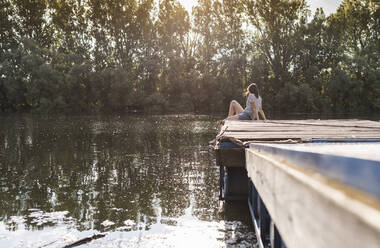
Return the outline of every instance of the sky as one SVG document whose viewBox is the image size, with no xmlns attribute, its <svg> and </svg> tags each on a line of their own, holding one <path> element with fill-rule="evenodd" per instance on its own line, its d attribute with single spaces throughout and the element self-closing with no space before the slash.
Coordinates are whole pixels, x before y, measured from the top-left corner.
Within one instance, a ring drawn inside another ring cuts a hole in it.
<svg viewBox="0 0 380 248">
<path fill-rule="evenodd" d="M 326 16 L 327 16 L 336 11 L 342 1 L 343 0 L 307 0 L 309 6 L 312 11 L 313 14 L 315 10 L 315 9 L 319 7 L 322 7 Z M 190 13 L 193 6 L 196 5 L 197 0 L 179 0 L 180 3 L 184 6 L 186 10 Z"/>
</svg>

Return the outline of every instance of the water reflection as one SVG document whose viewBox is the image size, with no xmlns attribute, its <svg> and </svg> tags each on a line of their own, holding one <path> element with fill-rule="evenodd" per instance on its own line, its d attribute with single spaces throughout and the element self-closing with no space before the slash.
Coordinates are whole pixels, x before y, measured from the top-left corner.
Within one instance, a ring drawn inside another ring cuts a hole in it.
<svg viewBox="0 0 380 248">
<path fill-rule="evenodd" d="M 215 135 L 215 119 L 204 116 L 142 116 L 126 117 L 114 116 L 62 117 L 40 118 L 27 115 L 0 117 L 0 226 L 9 231 L 41 231 L 59 227 L 85 233 L 89 230 L 108 231 L 126 231 L 148 230 L 156 228 L 158 223 L 176 227 L 183 216 L 191 216 L 201 221 L 209 221 L 218 220 L 218 171 L 216 167 L 213 154 L 208 152 L 207 144 Z M 0 227 L 0 245 L 2 244 L 1 237 L 7 234 Z"/>
</svg>

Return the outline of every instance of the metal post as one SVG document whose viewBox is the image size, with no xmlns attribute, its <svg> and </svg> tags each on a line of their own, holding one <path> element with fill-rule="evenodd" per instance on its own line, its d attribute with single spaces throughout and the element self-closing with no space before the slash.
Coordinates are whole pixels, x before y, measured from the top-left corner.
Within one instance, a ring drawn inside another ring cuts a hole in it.
<svg viewBox="0 0 380 248">
<path fill-rule="evenodd" d="M 220 185 L 219 192 L 219 200 L 224 200 L 224 193 L 223 195 L 224 189 L 224 179 L 225 175 L 224 166 L 220 166 L 219 169 L 220 167 L 220 176 L 219 181 Z"/>
<path fill-rule="evenodd" d="M 270 228 L 270 240 L 271 248 L 285 248 L 285 246 L 279 233 L 276 226 L 272 220 L 271 219 Z"/>
<path fill-rule="evenodd" d="M 266 208 L 263 201 L 262 201 L 260 196 L 258 194 L 258 202 L 259 222 L 260 234 L 263 243 L 266 248 L 269 243 L 270 225 L 270 217 Z"/>
</svg>

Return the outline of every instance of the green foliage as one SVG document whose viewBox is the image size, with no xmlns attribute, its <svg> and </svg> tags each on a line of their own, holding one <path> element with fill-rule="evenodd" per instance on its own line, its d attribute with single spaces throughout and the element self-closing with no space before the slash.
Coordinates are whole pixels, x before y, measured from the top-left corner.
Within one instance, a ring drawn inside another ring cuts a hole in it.
<svg viewBox="0 0 380 248">
<path fill-rule="evenodd" d="M 250 82 L 258 83 L 266 112 L 280 111 L 284 112 L 372 112 L 380 110 L 380 38 L 379 5 L 375 1 L 359 0 L 344 0 L 336 13 L 326 17 L 322 9 L 318 9 L 312 18 L 305 0 L 249 0 L 239 1 L 217 0 L 200 0 L 190 15 L 177 0 L 116 0 L 86 0 L 82 1 L 68 0 L 0 0 L 0 111 L 80 112 L 144 110 L 153 113 L 165 111 L 176 112 L 225 112 L 232 98 L 244 103 L 243 93 Z"/>
</svg>

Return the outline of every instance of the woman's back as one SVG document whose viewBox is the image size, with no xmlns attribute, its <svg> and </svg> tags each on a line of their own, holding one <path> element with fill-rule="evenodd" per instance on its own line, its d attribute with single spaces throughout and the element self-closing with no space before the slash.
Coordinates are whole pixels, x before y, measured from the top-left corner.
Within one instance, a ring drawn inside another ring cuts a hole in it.
<svg viewBox="0 0 380 248">
<path fill-rule="evenodd" d="M 252 102 L 255 102 L 256 108 L 256 112 L 258 113 L 262 105 L 262 100 L 260 96 L 257 98 L 254 94 L 250 93 L 249 92 L 246 103 L 246 109 L 245 107 L 244 112 L 248 113 L 251 117 L 253 119 L 254 119 L 252 106 L 251 105 Z"/>
</svg>

